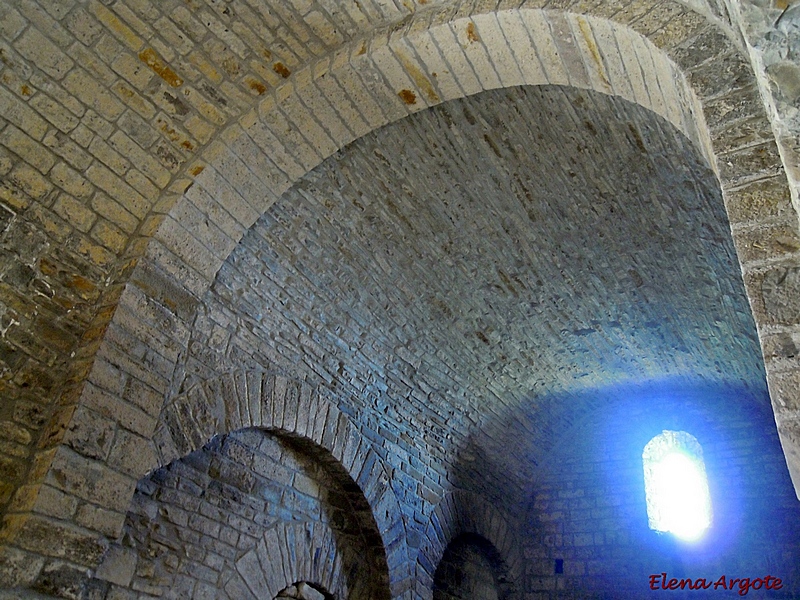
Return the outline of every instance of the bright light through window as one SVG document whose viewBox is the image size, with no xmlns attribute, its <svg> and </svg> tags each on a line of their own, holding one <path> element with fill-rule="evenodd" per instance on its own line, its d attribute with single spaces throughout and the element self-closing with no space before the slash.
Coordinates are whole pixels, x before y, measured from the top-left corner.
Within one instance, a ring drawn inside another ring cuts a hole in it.
<svg viewBox="0 0 800 600">
<path fill-rule="evenodd" d="M 711 509 L 708 485 L 702 455 L 702 449 L 696 439 L 686 432 L 665 431 L 648 442 L 643 453 L 643 461 L 648 518 L 650 529 L 661 532 L 670 532 L 683 540 L 697 540 L 711 524 Z"/>
</svg>

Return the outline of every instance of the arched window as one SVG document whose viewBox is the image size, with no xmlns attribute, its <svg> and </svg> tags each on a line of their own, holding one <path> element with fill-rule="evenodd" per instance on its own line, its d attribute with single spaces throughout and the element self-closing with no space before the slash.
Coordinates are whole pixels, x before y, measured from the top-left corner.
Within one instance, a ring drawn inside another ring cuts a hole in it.
<svg viewBox="0 0 800 600">
<path fill-rule="evenodd" d="M 650 440 L 643 450 L 644 477 L 648 519 L 650 529 L 663 533 L 669 532 L 684 540 L 697 540 L 711 524 L 711 505 L 708 484 L 701 446 L 693 436 L 683 431 L 665 431 Z"/>
</svg>

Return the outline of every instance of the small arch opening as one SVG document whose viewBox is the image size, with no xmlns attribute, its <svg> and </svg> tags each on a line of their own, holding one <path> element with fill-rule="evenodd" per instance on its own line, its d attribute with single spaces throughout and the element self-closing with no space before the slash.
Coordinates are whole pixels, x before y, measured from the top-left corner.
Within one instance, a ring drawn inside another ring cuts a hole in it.
<svg viewBox="0 0 800 600">
<path fill-rule="evenodd" d="M 700 539 L 711 525 L 712 515 L 711 502 L 702 449 L 695 437 L 685 431 L 665 431 L 648 441 L 642 454 L 648 521 L 650 529 L 660 533 L 670 533 L 683 541 L 694 541 Z"/>
<path fill-rule="evenodd" d="M 331 594 L 320 585 L 304 581 L 300 581 L 286 587 L 277 594 L 274 600 L 290 599 L 299 600 L 336 600 L 334 595 Z"/>
<path fill-rule="evenodd" d="M 486 539 L 476 534 L 464 533 L 453 539 L 447 547 L 434 575 L 433 600 L 506 600 L 510 597 L 511 589 L 504 563 L 497 549 Z"/>
</svg>

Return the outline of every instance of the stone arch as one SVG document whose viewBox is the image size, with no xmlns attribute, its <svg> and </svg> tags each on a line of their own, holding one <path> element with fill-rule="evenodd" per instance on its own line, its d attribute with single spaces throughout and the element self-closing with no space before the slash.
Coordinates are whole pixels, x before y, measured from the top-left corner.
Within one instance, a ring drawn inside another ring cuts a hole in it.
<svg viewBox="0 0 800 600">
<path fill-rule="evenodd" d="M 219 433 L 254 427 L 289 437 L 309 440 L 327 452 L 361 490 L 370 508 L 385 549 L 392 590 L 402 589 L 409 577 L 404 535 L 405 527 L 398 502 L 389 484 L 389 477 L 379 456 L 345 414 L 311 385 L 275 373 L 264 371 L 237 371 L 203 382 L 176 398 L 165 407 L 153 438 L 160 451 L 157 464 L 162 465 L 201 447 Z M 293 582 L 288 582 L 276 591 Z"/>
<path fill-rule="evenodd" d="M 419 597 L 431 600 L 433 593 L 434 574 L 449 544 L 460 534 L 475 534 L 485 539 L 496 549 L 502 560 L 510 581 L 510 591 L 509 598 L 520 598 L 525 572 L 525 564 L 522 545 L 517 538 L 512 521 L 494 506 L 476 494 L 459 490 L 445 494 L 436 506 L 431 516 L 425 531 L 425 542 L 418 550 L 416 565 L 417 589 Z"/>
<path fill-rule="evenodd" d="M 446 22 L 449 11 L 436 12 L 427 30 L 401 29 L 338 50 L 330 60 L 296 73 L 296 81 L 285 93 L 265 99 L 210 146 L 193 182 L 161 225 L 146 256 L 197 296 L 201 296 L 245 230 L 299 178 L 342 147 L 366 133 L 430 106 L 495 88 L 525 85 L 565 85 L 622 97 L 664 117 L 695 143 L 714 168 L 714 155 L 699 99 L 676 64 L 644 36 L 611 20 L 557 11 L 527 9 L 478 14 Z M 226 229 L 201 225 L 195 232 L 180 223 L 188 207 L 201 207 L 222 215 L 230 226 Z M 317 121 L 315 114 L 324 115 L 324 125 Z M 700 90 L 712 96 L 718 89 Z M 735 67 L 747 68 L 743 58 Z"/>
<path fill-rule="evenodd" d="M 299 580 L 318 584 L 339 598 L 344 599 L 349 597 L 347 588 L 343 585 L 342 564 L 334 541 L 327 532 L 316 526 L 291 525 L 283 523 L 265 532 L 256 546 L 236 561 L 236 572 L 232 574 L 224 589 L 230 597 L 246 599 L 275 598 L 280 591 Z M 287 560 L 286 564 L 279 564 L 268 559 L 277 549 Z"/>
<path fill-rule="evenodd" d="M 282 431 L 247 428 L 215 436 L 207 444 L 140 479 L 126 518 L 124 533 L 111 547 L 98 569 L 96 578 L 84 584 L 87 589 L 106 590 L 107 594 L 142 592 L 174 598 L 208 596 L 231 598 L 271 597 L 296 582 L 308 582 L 335 593 L 339 599 L 389 599 L 389 575 L 385 549 L 367 499 L 343 467 L 329 452 L 308 439 Z"/>
<path fill-rule="evenodd" d="M 540 9 L 544 2 L 528 3 L 535 7 L 457 17 L 461 4 L 445 5 L 418 15 L 365 41 L 351 44 L 302 69 L 262 103 L 220 134 L 192 169 L 193 179 L 181 195 L 165 194 L 158 228 L 115 307 L 114 317 L 104 333 L 64 444 L 42 453 L 31 477 L 36 484 L 16 501 L 6 527 L 7 538 L 22 539 L 28 528 L 52 524 L 38 495 L 39 480 L 83 502 L 97 503 L 116 517 L 117 528 L 134 481 L 121 456 L 121 441 L 97 456 L 74 449 L 75 431 L 83 428 L 83 408 L 116 420 L 127 433 L 122 438 L 129 454 L 147 449 L 165 396 L 169 397 L 177 360 L 185 346 L 195 304 L 249 226 L 299 177 L 333 152 L 364 133 L 436 103 L 494 87 L 554 82 L 628 96 L 665 116 L 698 144 L 713 166 L 716 158 L 751 303 L 758 325 L 795 326 L 794 301 L 781 284 L 795 281 L 790 247 L 775 240 L 786 235 L 797 239 L 797 223 L 787 224 L 787 215 L 794 217 L 781 161 L 748 61 L 720 28 L 678 3 L 641 2 L 641 11 L 602 14 L 602 7 L 594 7 L 595 17 Z M 771 390 L 788 424 L 780 430 L 795 478 L 800 472 L 789 421 L 796 416 L 796 389 L 768 370 Z M 69 546 L 97 536 L 83 532 L 63 541 Z M 146 391 L 146 403 L 131 400 L 131 387 Z M 96 481 L 102 479 L 115 492 L 98 495 Z M 695 52 L 689 41 L 702 37 L 707 48 Z M 540 39 L 550 50 L 528 51 Z M 765 256 L 752 248 L 768 248 Z M 312 115 L 323 115 L 324 125 Z"/>
<path fill-rule="evenodd" d="M 435 600 L 458 598 L 495 598 L 505 600 L 513 594 L 513 586 L 509 580 L 504 562 L 494 546 L 484 538 L 476 534 L 467 533 L 458 535 L 447 547 L 434 575 L 433 596 Z"/>
</svg>

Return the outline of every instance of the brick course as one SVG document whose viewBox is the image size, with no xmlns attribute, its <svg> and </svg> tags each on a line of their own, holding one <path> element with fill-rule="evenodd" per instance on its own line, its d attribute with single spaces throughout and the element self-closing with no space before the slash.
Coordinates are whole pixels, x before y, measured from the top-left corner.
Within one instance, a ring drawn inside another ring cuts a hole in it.
<svg viewBox="0 0 800 600">
<path fill-rule="evenodd" d="M 788 199 L 797 195 L 789 103 L 792 63 L 769 66 L 778 92 L 773 98 L 752 12 L 726 1 L 679 3 L 567 1 L 494 2 L 366 3 L 341 6 L 331 2 L 260 3 L 255 0 L 233 4 L 130 1 L 41 3 L 19 0 L 0 7 L 0 111 L 6 121 L 0 125 L 0 226 L 3 230 L 0 304 L 3 465 L 0 502 L 4 507 L 6 540 L 54 510 L 43 485 L 74 494 L 63 500 L 79 536 L 112 536 L 127 502 L 84 486 L 84 474 L 96 473 L 124 498 L 154 457 L 177 448 L 158 426 L 161 404 L 197 382 L 199 364 L 218 375 L 253 358 L 292 371 L 302 360 L 302 377 L 361 400 L 336 403 L 349 414 L 373 405 L 357 419 L 367 440 L 379 441 L 397 493 L 420 531 L 447 478 L 460 480 L 443 465 L 426 463 L 473 427 L 497 416 L 493 402 L 519 383 L 501 358 L 480 396 L 489 403 L 470 405 L 458 374 L 459 363 L 437 338 L 425 340 L 424 360 L 402 344 L 390 349 L 382 339 L 357 345 L 369 327 L 368 314 L 356 314 L 346 343 L 357 349 L 355 363 L 342 360 L 351 347 L 327 349 L 317 335 L 318 321 L 297 327 L 288 341 L 232 326 L 242 320 L 259 321 L 258 296 L 204 305 L 202 301 L 214 281 L 229 276 L 233 254 L 246 232 L 297 180 L 347 144 L 377 128 L 438 103 L 510 84 L 569 84 L 634 101 L 675 125 L 719 174 L 748 295 L 761 339 L 779 427 L 791 472 L 797 473 L 797 403 L 784 384 L 795 375 L 797 222 Z M 12 585 L 27 585 L 41 568 L 43 592 L 63 587 L 92 564 L 30 561 L 33 570 L 21 575 L 20 548 L 5 547 Z M 770 5 L 763 14 L 785 34 L 797 15 Z M 413 422 L 424 414 L 425 429 L 421 445 L 393 425 Z M 470 344 L 496 345 L 499 335 L 482 326 Z M 337 450 L 348 462 L 360 453 L 343 438 Z M 431 298 L 438 319 L 452 318 L 452 308 Z M 516 289 L 514 278 L 503 270 L 498 290 Z M 402 331 L 409 323 L 399 315 L 392 317 L 389 332 Z M 488 159 L 504 150 L 490 134 Z M 390 351 L 398 356 L 385 366 L 373 357 Z M 499 429 L 486 434 L 488 447 L 502 441 Z M 206 342 L 203 318 L 214 324 Z M 441 402 L 450 394 L 458 411 Z M 388 393 L 398 404 L 381 406 Z M 423 364 L 431 378 L 416 377 Z M 377 266 L 391 273 L 391 259 Z"/>
</svg>

